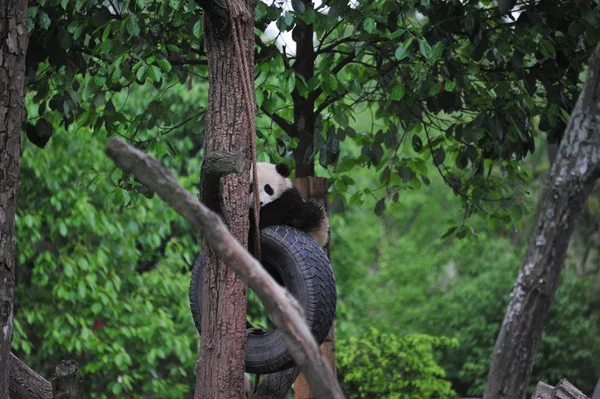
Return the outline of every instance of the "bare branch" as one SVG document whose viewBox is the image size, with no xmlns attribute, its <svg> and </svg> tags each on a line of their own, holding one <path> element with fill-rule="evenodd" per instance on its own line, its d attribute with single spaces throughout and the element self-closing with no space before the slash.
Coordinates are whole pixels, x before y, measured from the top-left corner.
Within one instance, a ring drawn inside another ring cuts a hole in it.
<svg viewBox="0 0 600 399">
<path fill-rule="evenodd" d="M 173 65 L 208 65 L 208 61 L 205 59 L 170 59 L 169 62 Z"/>
<path fill-rule="evenodd" d="M 51 383 L 35 372 L 25 364 L 12 353 L 10 355 L 10 370 L 9 393 L 11 399 L 52 399 L 52 388 Z"/>
<path fill-rule="evenodd" d="M 132 174 L 149 189 L 155 192 L 189 222 L 200 233 L 222 261 L 235 271 L 254 291 L 258 295 L 268 312 L 272 321 L 280 330 L 294 360 L 306 377 L 318 398 L 345 398 L 326 360 L 323 356 L 302 315 L 302 308 L 289 292 L 278 284 L 265 270 L 235 239 L 229 232 L 219 216 L 211 211 L 180 186 L 174 176 L 157 161 L 117 138 L 112 138 L 107 145 L 106 152 L 121 169 Z"/>
</svg>

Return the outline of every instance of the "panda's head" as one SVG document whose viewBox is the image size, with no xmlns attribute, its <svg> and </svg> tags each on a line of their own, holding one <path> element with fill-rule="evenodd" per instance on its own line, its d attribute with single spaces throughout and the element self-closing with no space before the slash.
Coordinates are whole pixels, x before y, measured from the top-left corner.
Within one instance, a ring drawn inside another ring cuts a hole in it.
<svg viewBox="0 0 600 399">
<path fill-rule="evenodd" d="M 276 200 L 288 189 L 293 187 L 293 182 L 288 178 L 291 172 L 288 166 L 282 163 L 276 164 L 257 162 L 258 191 L 259 189 L 260 207 L 264 206 Z M 250 190 L 249 207 L 253 208 L 254 204 L 253 183 L 253 175 L 251 169 L 250 180 Z"/>
</svg>

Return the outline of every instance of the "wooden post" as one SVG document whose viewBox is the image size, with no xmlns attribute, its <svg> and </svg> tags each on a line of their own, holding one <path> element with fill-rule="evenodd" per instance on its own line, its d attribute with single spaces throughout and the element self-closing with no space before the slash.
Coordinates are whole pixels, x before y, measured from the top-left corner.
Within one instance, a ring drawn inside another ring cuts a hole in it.
<svg viewBox="0 0 600 399">
<path fill-rule="evenodd" d="M 298 189 L 305 198 L 315 200 L 324 206 L 329 215 L 328 200 L 327 179 L 318 177 L 309 176 L 305 178 L 297 178 L 293 180 Z M 325 340 L 320 348 L 329 363 L 334 374 L 336 374 L 335 339 L 334 328 L 333 324 Z M 312 392 L 303 374 L 300 374 L 294 384 L 294 389 L 295 399 L 311 399 L 315 397 Z M 325 248 L 328 258 L 330 258 L 330 242 L 329 240 Z"/>
</svg>

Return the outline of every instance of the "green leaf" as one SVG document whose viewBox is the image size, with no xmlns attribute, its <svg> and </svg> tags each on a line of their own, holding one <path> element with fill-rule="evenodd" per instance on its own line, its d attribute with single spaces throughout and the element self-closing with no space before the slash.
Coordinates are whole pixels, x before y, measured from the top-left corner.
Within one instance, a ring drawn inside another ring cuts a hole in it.
<svg viewBox="0 0 600 399">
<path fill-rule="evenodd" d="M 103 308 L 101 304 L 102 303 L 96 302 L 92 304 L 91 309 L 92 313 L 96 315 L 100 313 L 101 312 Z"/>
<path fill-rule="evenodd" d="M 106 24 L 105 28 L 104 26 L 104 31 L 102 31 L 102 41 L 103 41 L 109 38 L 107 37 L 110 36 L 111 26 L 111 24 Z"/>
<path fill-rule="evenodd" d="M 338 86 L 338 82 L 337 77 L 329 73 L 323 73 L 322 77 L 328 92 L 332 92 L 336 90 Z"/>
<path fill-rule="evenodd" d="M 451 226 L 441 237 L 442 239 L 446 238 L 453 234 L 457 229 L 457 226 Z"/>
<path fill-rule="evenodd" d="M 441 40 L 435 44 L 431 50 L 431 60 L 436 61 L 440 59 L 443 53 L 444 48 L 444 44 Z"/>
<path fill-rule="evenodd" d="M 414 39 L 412 37 L 407 40 L 398 46 L 395 52 L 395 58 L 399 61 L 407 57 L 410 51 L 410 47 L 412 44 Z"/>
<path fill-rule="evenodd" d="M 257 90 L 256 93 L 256 106 L 258 107 L 262 106 L 262 105 L 264 101 L 264 92 L 261 90 Z"/>
<path fill-rule="evenodd" d="M 385 210 L 385 198 L 382 198 L 377 202 L 375 206 L 374 211 L 377 216 L 382 216 Z"/>
<path fill-rule="evenodd" d="M 134 16 L 130 17 L 127 23 L 126 28 L 128 32 L 131 36 L 136 37 L 140 34 L 140 28 Z"/>
<path fill-rule="evenodd" d="M 404 85 L 401 84 L 397 84 L 397 85 L 393 87 L 391 95 L 392 100 L 396 100 L 396 101 L 400 100 L 404 97 L 405 93 L 405 89 Z"/>
<path fill-rule="evenodd" d="M 146 4 L 146 0 L 136 0 L 136 3 L 138 7 L 142 9 L 145 8 Z"/>
<path fill-rule="evenodd" d="M 445 151 L 443 147 L 438 147 L 433 153 L 433 161 L 436 166 L 437 166 L 441 165 L 444 161 L 446 156 Z"/>
<path fill-rule="evenodd" d="M 168 147 L 165 141 L 158 141 L 155 146 L 155 151 L 158 158 L 162 158 L 168 151 Z"/>
<path fill-rule="evenodd" d="M 369 33 L 373 33 L 376 27 L 376 23 L 374 19 L 369 17 L 363 21 L 363 29 Z"/>
<path fill-rule="evenodd" d="M 432 59 L 432 49 L 425 39 L 421 39 L 420 41 L 419 39 L 419 49 L 422 55 L 428 60 Z"/>
<path fill-rule="evenodd" d="M 39 10 L 38 15 L 37 14 L 39 24 L 42 29 L 46 30 L 50 27 L 51 23 L 51 19 L 50 18 L 46 12 L 42 10 Z"/>
<path fill-rule="evenodd" d="M 155 62 L 165 73 L 169 73 L 171 71 L 172 67 L 170 63 L 167 59 L 161 58 L 157 58 L 155 61 Z"/>
<path fill-rule="evenodd" d="M 348 117 L 347 117 L 346 113 L 338 108 L 337 107 L 333 113 L 334 120 L 337 122 L 340 127 L 345 128 L 349 123 Z"/>
<path fill-rule="evenodd" d="M 300 14 L 303 14 L 306 8 L 305 4 L 304 4 L 303 0 L 292 0 L 292 6 L 293 10 Z"/>
<path fill-rule="evenodd" d="M 148 76 L 150 80 L 154 82 L 158 82 L 161 80 L 162 74 L 161 69 L 157 66 L 155 65 L 151 65 L 148 69 Z"/>
<path fill-rule="evenodd" d="M 418 135 L 413 135 L 412 140 L 412 146 L 414 150 L 414 151 L 418 153 L 422 151 L 423 147 L 423 143 L 421 139 Z"/>
<path fill-rule="evenodd" d="M 291 13 L 286 11 L 277 21 L 276 24 L 277 28 L 281 31 L 288 31 L 293 26 L 294 22 L 294 15 Z"/>
<path fill-rule="evenodd" d="M 200 19 L 197 20 L 193 27 L 193 33 L 194 37 L 199 38 L 201 37 L 202 33 L 202 20 Z"/>
<path fill-rule="evenodd" d="M 141 83 L 145 81 L 146 76 L 148 68 L 148 66 L 144 64 L 140 66 L 136 73 L 136 79 Z"/>
<path fill-rule="evenodd" d="M 87 290 L 85 284 L 83 280 L 80 280 L 78 283 L 78 292 L 81 299 L 85 299 L 86 295 L 87 295 Z"/>
<path fill-rule="evenodd" d="M 52 136 L 54 132 L 53 126 L 44 118 L 40 118 L 35 125 L 28 123 L 25 124 L 25 132 L 29 140 L 34 144 L 40 148 L 44 148 Z"/>
<path fill-rule="evenodd" d="M 303 17 L 304 21 L 308 24 L 313 24 L 317 15 L 313 8 L 308 8 L 304 13 Z"/>
</svg>

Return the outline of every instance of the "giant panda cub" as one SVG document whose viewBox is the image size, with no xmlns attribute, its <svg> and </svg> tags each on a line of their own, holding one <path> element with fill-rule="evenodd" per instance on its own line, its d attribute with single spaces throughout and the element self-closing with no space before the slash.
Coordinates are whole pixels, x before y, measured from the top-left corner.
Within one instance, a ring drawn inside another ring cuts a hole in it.
<svg viewBox="0 0 600 399">
<path fill-rule="evenodd" d="M 285 163 L 274 164 L 261 162 L 256 164 L 260 204 L 259 228 L 263 228 L 272 225 L 287 225 L 303 231 L 313 237 L 322 248 L 328 241 L 329 218 L 324 208 L 319 204 L 311 200 L 304 200 L 299 191 L 289 178 L 291 171 Z M 249 207 L 250 211 L 250 244 L 253 240 L 254 212 L 253 176 L 251 172 L 250 195 Z"/>
</svg>

